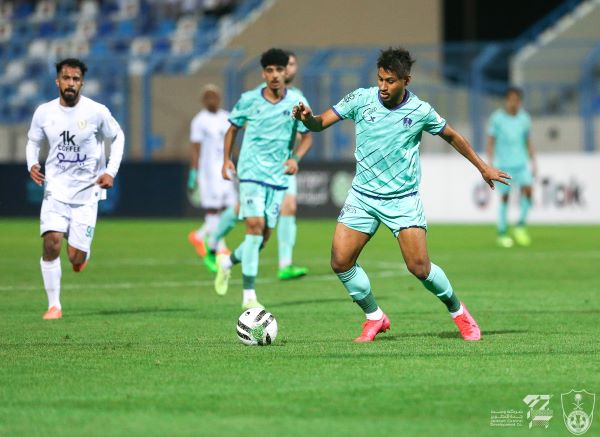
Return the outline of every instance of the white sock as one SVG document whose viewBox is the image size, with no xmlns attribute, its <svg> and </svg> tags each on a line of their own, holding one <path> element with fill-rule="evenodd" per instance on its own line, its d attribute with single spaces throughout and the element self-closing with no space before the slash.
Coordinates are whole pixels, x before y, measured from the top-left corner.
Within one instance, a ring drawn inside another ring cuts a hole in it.
<svg viewBox="0 0 600 437">
<path fill-rule="evenodd" d="M 243 304 L 249 303 L 247 302 L 251 300 L 256 300 L 256 294 L 255 289 L 244 289 L 243 292 Z"/>
<path fill-rule="evenodd" d="M 218 214 L 206 214 L 205 217 L 205 223 L 206 233 L 210 234 L 215 232 L 219 222 L 220 214 L 216 213 Z"/>
<path fill-rule="evenodd" d="M 225 270 L 230 270 L 233 265 L 233 264 L 229 256 L 224 256 L 226 257 L 222 257 L 221 262 L 221 267 Z"/>
<path fill-rule="evenodd" d="M 292 260 L 290 259 L 283 259 L 283 258 L 279 260 L 279 268 L 282 269 L 286 267 L 291 265 L 292 264 Z"/>
<path fill-rule="evenodd" d="M 52 261 L 44 261 L 42 257 L 40 260 L 41 269 L 44 285 L 48 298 L 48 308 L 55 306 L 61 309 L 60 298 L 61 274 L 61 266 L 60 257 L 59 257 Z"/>
<path fill-rule="evenodd" d="M 450 312 L 450 314 L 452 318 L 456 318 L 458 316 L 462 315 L 464 311 L 463 305 L 461 304 L 459 309 L 455 312 Z"/>
<path fill-rule="evenodd" d="M 195 233 L 196 237 L 200 240 L 203 240 L 207 232 L 206 231 L 206 226 L 207 228 L 206 221 L 200 228 L 199 227 Z"/>
<path fill-rule="evenodd" d="M 366 316 L 367 320 L 379 320 L 383 317 L 383 313 L 379 306 L 376 311 L 371 313 L 366 313 Z"/>
</svg>

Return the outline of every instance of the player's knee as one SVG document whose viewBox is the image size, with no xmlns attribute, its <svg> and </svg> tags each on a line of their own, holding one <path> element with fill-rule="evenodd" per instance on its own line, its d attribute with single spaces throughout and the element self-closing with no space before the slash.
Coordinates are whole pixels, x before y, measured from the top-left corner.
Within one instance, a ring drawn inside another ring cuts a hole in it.
<svg viewBox="0 0 600 437">
<path fill-rule="evenodd" d="M 330 263 L 332 270 L 336 273 L 342 273 L 350 270 L 354 264 L 351 260 L 344 259 L 336 254 L 332 253 Z"/>
<path fill-rule="evenodd" d="M 69 253 L 69 260 L 71 264 L 75 267 L 80 266 L 84 264 L 86 259 L 86 254 L 85 252 L 77 251 L 78 252 Z"/>
<path fill-rule="evenodd" d="M 297 206 L 295 199 L 290 198 L 286 198 L 286 199 L 282 206 L 281 213 L 282 216 L 296 216 Z"/>
<path fill-rule="evenodd" d="M 57 258 L 60 254 L 61 245 L 61 241 L 60 237 L 52 235 L 45 235 L 43 242 L 43 258 L 46 260 L 53 260 Z"/>
<path fill-rule="evenodd" d="M 424 259 L 417 259 L 413 260 L 407 261 L 406 265 L 409 272 L 419 279 L 424 281 L 429 276 L 430 270 L 430 264 L 428 260 Z"/>
</svg>

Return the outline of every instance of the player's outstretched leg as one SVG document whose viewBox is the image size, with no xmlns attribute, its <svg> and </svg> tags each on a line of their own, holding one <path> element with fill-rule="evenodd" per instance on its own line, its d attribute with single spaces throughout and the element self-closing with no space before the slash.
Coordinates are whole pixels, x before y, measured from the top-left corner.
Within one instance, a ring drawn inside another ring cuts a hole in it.
<svg viewBox="0 0 600 437">
<path fill-rule="evenodd" d="M 216 263 L 217 254 L 226 252 L 223 250 L 219 250 L 226 248 L 223 241 L 225 237 L 234 227 L 238 220 L 239 205 L 235 207 L 229 207 L 222 211 L 212 230 L 206 236 L 204 243 L 208 253 L 204 259 L 205 264 L 209 270 L 215 272 L 218 267 Z"/>
<path fill-rule="evenodd" d="M 366 320 L 363 325 L 361 335 L 354 340 L 358 342 L 369 342 L 374 340 L 377 334 L 382 333 L 390 329 L 390 321 L 377 304 L 371 289 L 370 281 L 365 271 L 356 262 L 361 251 L 370 238 L 368 234 L 352 229 L 341 223 L 338 223 L 334 234 L 331 258 L 331 266 L 353 300 L 365 312 Z"/>
<path fill-rule="evenodd" d="M 408 270 L 421 281 L 425 288 L 430 291 L 445 305 L 462 336 L 466 340 L 479 340 L 481 336 L 479 327 L 466 308 L 458 299 L 444 271 L 438 266 L 430 262 L 427 251 L 426 232 L 424 228 L 416 227 L 401 230 L 398 235 L 398 241 Z"/>
<path fill-rule="evenodd" d="M 43 235 L 43 249 L 44 255 L 40 260 L 40 264 L 43 281 L 48 300 L 48 309 L 43 316 L 43 320 L 52 320 L 62 318 L 62 309 L 60 301 L 61 278 L 62 274 L 60 258 L 60 250 L 62 242 L 62 233 L 54 232 L 49 232 Z"/>
<path fill-rule="evenodd" d="M 514 230 L 514 236 L 516 243 L 522 246 L 527 246 L 531 245 L 531 239 L 526 229 L 527 218 L 529 210 L 532 204 L 531 194 L 531 187 L 523 187 L 523 189 L 519 200 L 520 206 L 520 212 L 518 224 Z"/>
<path fill-rule="evenodd" d="M 498 214 L 497 233 L 497 243 L 499 247 L 508 248 L 512 247 L 514 243 L 512 239 L 508 234 L 508 194 L 503 194 L 500 199 Z"/>
<path fill-rule="evenodd" d="M 278 243 L 279 265 L 278 278 L 282 280 L 296 279 L 306 275 L 308 273 L 308 269 L 304 267 L 293 265 L 292 261 L 293 257 L 293 250 L 295 245 L 297 232 L 296 217 L 293 215 L 282 215 L 279 220 L 278 227 Z"/>
</svg>

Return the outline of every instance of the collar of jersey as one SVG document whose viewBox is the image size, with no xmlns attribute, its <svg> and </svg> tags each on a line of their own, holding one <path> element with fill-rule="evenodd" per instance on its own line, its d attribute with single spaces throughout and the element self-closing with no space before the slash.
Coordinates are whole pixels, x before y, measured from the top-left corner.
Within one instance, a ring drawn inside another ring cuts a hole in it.
<svg viewBox="0 0 600 437">
<path fill-rule="evenodd" d="M 267 99 L 264 95 L 264 94 L 266 87 L 263 87 L 261 90 L 261 96 L 262 96 L 264 100 L 273 105 L 276 105 L 280 103 L 286 98 L 288 90 L 287 86 L 284 93 L 284 94 L 280 99 L 280 100 L 276 102 L 272 102 Z"/>
<path fill-rule="evenodd" d="M 385 106 L 382 101 L 380 96 L 379 89 L 377 89 L 377 94 L 378 100 L 382 106 L 386 109 L 390 111 L 394 111 L 400 108 L 406 104 L 410 97 L 411 92 L 407 89 L 405 89 L 405 94 L 403 99 L 398 106 L 395 107 L 390 109 Z"/>
</svg>

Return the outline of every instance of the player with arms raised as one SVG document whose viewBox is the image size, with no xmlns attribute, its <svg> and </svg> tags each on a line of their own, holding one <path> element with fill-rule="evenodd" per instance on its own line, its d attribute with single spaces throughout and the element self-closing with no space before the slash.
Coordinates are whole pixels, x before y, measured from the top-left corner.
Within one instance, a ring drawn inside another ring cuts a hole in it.
<svg viewBox="0 0 600 437">
<path fill-rule="evenodd" d="M 390 321 L 377 304 L 367 275 L 357 262 L 361 251 L 382 222 L 391 230 L 398 242 L 408 270 L 420 280 L 424 286 L 444 303 L 465 340 L 480 340 L 480 328 L 456 295 L 444 271 L 438 266 L 430 262 L 427 249 L 426 234 L 427 226 L 420 197 L 418 193 L 420 178 L 419 145 L 423 131 L 440 136 L 471 162 L 480 172 L 484 180 L 494 189 L 493 181 L 506 182 L 508 175 L 484 163 L 474 151 L 465 138 L 452 128 L 428 103 L 421 100 L 407 88 L 411 79 L 410 70 L 414 61 L 407 50 L 399 48 L 382 51 L 377 62 L 378 87 L 356 89 L 320 116 L 313 116 L 310 109 L 301 104 L 295 106 L 293 115 L 312 131 L 321 131 L 343 119 L 352 119 L 356 125 L 356 172 L 351 189 L 339 217 L 333 239 L 331 265 L 353 300 L 361 307 L 367 318 L 357 342 L 373 341 L 376 335 L 390 329 Z"/>
<path fill-rule="evenodd" d="M 43 254 L 40 262 L 43 280 L 49 303 L 48 310 L 42 317 L 47 320 L 62 318 L 62 312 L 60 300 L 61 272 L 60 254 L 63 237 L 68 237 L 67 253 L 74 271 L 82 271 L 88 259 L 97 217 L 98 200 L 106 198 L 106 189 L 111 188 L 122 158 L 124 147 L 124 135 L 119 125 L 106 107 L 80 94 L 87 69 L 84 63 L 77 59 L 70 58 L 59 62 L 56 66 L 59 97 L 38 107 L 34 114 L 28 134 L 28 142 L 26 147 L 27 163 L 31 178 L 39 185 L 44 185 L 44 196 L 40 217 L 40 233 L 43 239 Z M 44 141 L 48 142 L 49 150 L 43 174 L 38 160 L 41 146 Z M 104 139 L 112 141 L 109 163 L 105 165 Z"/>
<path fill-rule="evenodd" d="M 244 126 L 245 132 L 238 161 L 237 175 L 239 180 L 240 202 L 240 218 L 245 219 L 246 233 L 244 241 L 230 256 L 222 255 L 217 257 L 217 275 L 215 279 L 215 289 L 220 295 L 227 292 L 230 270 L 233 265 L 241 262 L 243 277 L 243 308 L 262 307 L 256 298 L 255 285 L 259 262 L 259 252 L 268 239 L 276 225 L 284 195 L 288 187 L 288 175 L 298 172 L 298 162 L 312 144 L 311 134 L 304 126 L 291 118 L 292 109 L 299 101 L 308 106 L 302 95 L 286 87 L 285 74 L 289 56 L 283 50 L 274 48 L 263 53 L 260 59 L 265 86 L 244 93 L 231 112 L 229 119 L 231 125 L 225 136 L 224 151 L 223 178 L 230 179 L 237 169 L 231 159 L 231 151 L 238 132 Z M 295 140 L 296 131 L 301 132 L 302 138 L 295 150 L 290 153 L 290 146 Z"/>
</svg>

